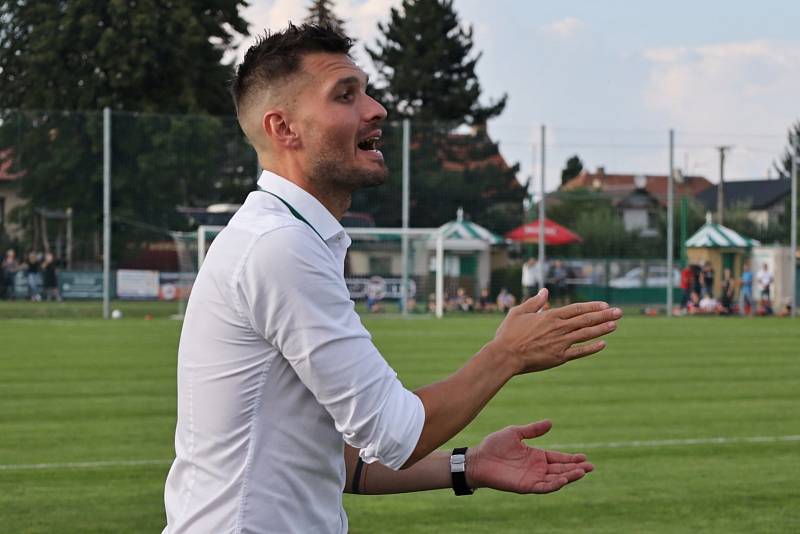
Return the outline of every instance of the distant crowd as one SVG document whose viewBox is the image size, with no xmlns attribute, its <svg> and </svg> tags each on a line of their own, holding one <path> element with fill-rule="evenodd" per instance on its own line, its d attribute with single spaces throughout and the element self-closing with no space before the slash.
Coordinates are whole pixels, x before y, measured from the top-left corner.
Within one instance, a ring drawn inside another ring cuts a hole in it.
<svg viewBox="0 0 800 534">
<path fill-rule="evenodd" d="M 0 297 L 4 300 L 16 300 L 15 284 L 20 272 L 24 277 L 27 288 L 27 298 L 35 303 L 45 300 L 52 301 L 60 301 L 61 297 L 59 292 L 58 277 L 59 272 L 57 260 L 51 252 L 42 253 L 34 250 L 29 251 L 23 258 L 18 258 L 15 249 L 10 249 L 5 252 L 1 265 L 2 275 L 0 279 Z"/>
<path fill-rule="evenodd" d="M 715 272 L 710 262 L 706 262 L 702 265 L 687 265 L 681 272 L 682 299 L 679 309 L 674 311 L 679 314 L 700 315 L 754 315 L 767 316 L 775 314 L 780 315 L 788 315 L 791 311 L 788 304 L 775 311 L 773 303 L 773 290 L 774 278 L 766 262 L 757 273 L 752 272 L 749 262 L 745 262 L 742 274 L 738 280 L 733 277 L 730 268 L 724 268 L 718 295 L 714 294 Z"/>
<path fill-rule="evenodd" d="M 454 295 L 444 295 L 444 310 L 450 312 L 495 312 L 506 313 L 519 301 L 523 301 L 535 295 L 542 287 L 546 287 L 550 292 L 549 302 L 555 306 L 561 306 L 569 304 L 570 298 L 567 280 L 570 273 L 564 263 L 560 260 L 555 260 L 543 278 L 537 258 L 530 258 L 522 265 L 522 294 L 520 300 L 506 287 L 502 287 L 496 297 L 492 299 L 488 288 L 481 289 L 479 297 L 474 299 L 462 288 L 458 288 Z M 435 294 L 431 293 L 428 299 L 428 312 L 435 312 L 436 307 Z"/>
</svg>

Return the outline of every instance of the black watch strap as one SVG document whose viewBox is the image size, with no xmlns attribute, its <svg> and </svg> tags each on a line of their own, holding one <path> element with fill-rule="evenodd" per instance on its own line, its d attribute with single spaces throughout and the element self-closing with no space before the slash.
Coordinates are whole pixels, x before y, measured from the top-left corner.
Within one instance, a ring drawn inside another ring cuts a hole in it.
<svg viewBox="0 0 800 534">
<path fill-rule="evenodd" d="M 468 495 L 472 495 L 475 491 L 467 485 L 466 478 L 466 459 L 467 447 L 463 447 L 454 449 L 450 458 L 450 465 L 453 490 L 457 496 Z"/>
</svg>

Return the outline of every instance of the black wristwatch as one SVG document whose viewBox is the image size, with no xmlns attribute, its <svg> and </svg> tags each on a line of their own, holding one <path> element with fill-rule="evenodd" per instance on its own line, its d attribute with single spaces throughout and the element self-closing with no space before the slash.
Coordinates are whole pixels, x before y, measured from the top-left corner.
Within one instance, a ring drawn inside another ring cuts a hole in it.
<svg viewBox="0 0 800 534">
<path fill-rule="evenodd" d="M 452 481 L 452 485 L 455 495 L 459 496 L 466 495 L 472 495 L 475 491 L 467 485 L 466 478 L 466 459 L 467 447 L 463 447 L 454 449 L 450 458 L 450 468 Z"/>
</svg>

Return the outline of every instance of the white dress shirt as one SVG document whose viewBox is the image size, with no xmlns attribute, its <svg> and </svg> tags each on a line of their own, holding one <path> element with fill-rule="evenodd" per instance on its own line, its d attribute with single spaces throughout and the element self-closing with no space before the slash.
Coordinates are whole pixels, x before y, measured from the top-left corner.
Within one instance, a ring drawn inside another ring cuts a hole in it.
<svg viewBox="0 0 800 534">
<path fill-rule="evenodd" d="M 424 423 L 424 409 L 419 397 L 404 388 L 373 344 L 354 309 L 344 278 L 344 258 L 351 240 L 336 219 L 312 195 L 273 173 L 264 172 L 257 185 L 279 196 L 309 223 L 299 220 L 279 198 L 261 191 L 253 192 L 211 245 L 189 298 L 178 354 L 178 415 L 175 441 L 176 457 L 166 481 L 165 498 L 167 525 L 163 533 L 346 533 L 348 520 L 341 505 L 345 483 L 344 442 L 360 450 L 364 462 L 378 461 L 393 469 L 400 468 L 414 450 Z"/>
</svg>

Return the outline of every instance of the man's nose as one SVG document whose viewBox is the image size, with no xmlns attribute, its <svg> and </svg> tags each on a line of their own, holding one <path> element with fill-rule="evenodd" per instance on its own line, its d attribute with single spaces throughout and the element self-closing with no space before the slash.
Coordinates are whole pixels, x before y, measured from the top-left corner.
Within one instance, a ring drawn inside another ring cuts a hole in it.
<svg viewBox="0 0 800 534">
<path fill-rule="evenodd" d="M 371 96 L 367 95 L 366 118 L 366 122 L 380 121 L 384 120 L 387 116 L 387 112 L 385 108 Z"/>
</svg>

